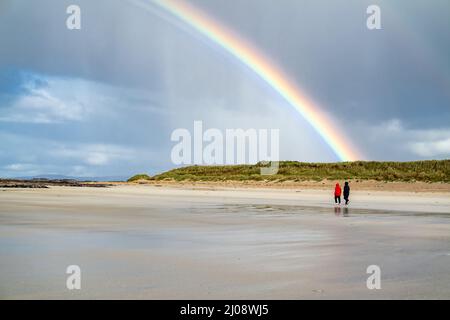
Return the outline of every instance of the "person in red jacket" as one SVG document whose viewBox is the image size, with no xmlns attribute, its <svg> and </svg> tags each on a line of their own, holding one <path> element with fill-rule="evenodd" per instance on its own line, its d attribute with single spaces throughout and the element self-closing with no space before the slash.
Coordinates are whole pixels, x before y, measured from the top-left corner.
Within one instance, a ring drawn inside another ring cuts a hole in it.
<svg viewBox="0 0 450 320">
<path fill-rule="evenodd" d="M 335 203 L 337 204 L 337 203 L 341 204 L 341 188 L 338 182 L 337 184 L 336 182 L 334 195 L 335 199 Z"/>
</svg>

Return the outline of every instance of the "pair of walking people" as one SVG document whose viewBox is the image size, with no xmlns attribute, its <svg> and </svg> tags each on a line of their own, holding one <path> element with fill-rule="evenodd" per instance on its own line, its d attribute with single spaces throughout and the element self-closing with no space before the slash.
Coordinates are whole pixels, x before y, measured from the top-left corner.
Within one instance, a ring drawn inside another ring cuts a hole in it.
<svg viewBox="0 0 450 320">
<path fill-rule="evenodd" d="M 341 196 L 342 192 L 341 187 L 339 183 L 336 183 L 334 195 L 335 199 L 335 203 L 337 204 L 337 203 L 341 204 Z M 346 181 L 344 185 L 343 196 L 345 201 L 345 205 L 347 205 L 349 201 L 350 189 L 349 183 L 347 182 Z"/>
</svg>

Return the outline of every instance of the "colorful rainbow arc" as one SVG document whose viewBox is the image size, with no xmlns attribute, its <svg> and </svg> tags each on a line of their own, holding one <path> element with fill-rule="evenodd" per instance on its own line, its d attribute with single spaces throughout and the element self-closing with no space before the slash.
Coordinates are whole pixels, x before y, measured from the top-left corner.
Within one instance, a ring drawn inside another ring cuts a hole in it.
<svg viewBox="0 0 450 320">
<path fill-rule="evenodd" d="M 351 145 L 350 140 L 345 137 L 320 110 L 320 109 L 308 100 L 293 84 L 284 73 L 260 53 L 243 40 L 223 26 L 209 17 L 198 9 L 189 4 L 185 1 L 171 0 L 151 0 L 160 7 L 166 10 L 189 25 L 234 56 L 246 65 L 258 75 L 266 82 L 305 118 L 331 148 L 341 161 L 354 161 L 362 158 Z"/>
</svg>

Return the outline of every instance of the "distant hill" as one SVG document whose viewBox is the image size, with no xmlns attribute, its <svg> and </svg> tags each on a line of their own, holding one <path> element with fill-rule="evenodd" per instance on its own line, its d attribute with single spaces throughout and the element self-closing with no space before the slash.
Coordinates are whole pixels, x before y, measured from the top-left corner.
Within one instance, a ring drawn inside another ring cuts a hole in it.
<svg viewBox="0 0 450 320">
<path fill-rule="evenodd" d="M 260 163 L 253 165 L 196 166 L 190 166 L 171 170 L 151 177 L 142 175 L 138 175 L 128 180 L 164 180 L 187 181 L 244 181 L 248 180 L 281 182 L 286 181 L 295 181 L 350 180 L 371 180 L 392 182 L 396 181 L 409 182 L 419 181 L 426 182 L 441 182 L 450 183 L 450 160 L 429 160 L 427 161 L 401 162 L 387 162 L 365 161 L 330 163 L 310 163 L 291 161 L 280 161 L 278 174 L 272 175 L 260 175 L 260 168 L 264 166 Z"/>
<path fill-rule="evenodd" d="M 56 174 L 43 174 L 41 175 L 32 176 L 20 177 L 16 177 L 13 179 L 24 180 L 44 179 L 55 180 L 66 180 L 87 181 L 102 181 L 106 182 L 115 181 L 126 181 L 128 177 L 120 176 L 115 176 L 93 177 L 84 177 L 68 176 Z"/>
</svg>

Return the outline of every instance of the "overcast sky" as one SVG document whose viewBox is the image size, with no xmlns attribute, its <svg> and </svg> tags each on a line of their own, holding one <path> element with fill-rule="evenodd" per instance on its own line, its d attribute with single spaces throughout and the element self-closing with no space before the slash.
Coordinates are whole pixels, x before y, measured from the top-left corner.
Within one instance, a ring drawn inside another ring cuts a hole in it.
<svg viewBox="0 0 450 320">
<path fill-rule="evenodd" d="M 174 142 L 170 141 L 170 133 L 177 128 L 193 129 L 193 120 L 202 120 L 205 128 L 280 128 L 280 157 L 284 160 L 319 161 L 338 161 L 333 152 L 317 133 L 273 90 L 241 63 L 195 31 L 155 5 L 148 12 L 128 1 L 93 0 L 0 0 L 0 176 L 7 177 L 58 174 L 74 176 L 126 176 L 139 172 L 153 173 L 173 167 L 169 155 Z M 190 2 L 250 42 L 283 69 L 286 74 L 331 117 L 349 140 L 369 160 L 405 160 L 450 158 L 450 3 L 446 0 L 419 1 L 407 0 L 386 1 L 342 0 L 197 0 Z M 81 7 L 81 30 L 68 30 L 66 9 L 72 3 Z M 381 30 L 368 30 L 366 9 L 372 3 L 381 7 Z"/>
</svg>

